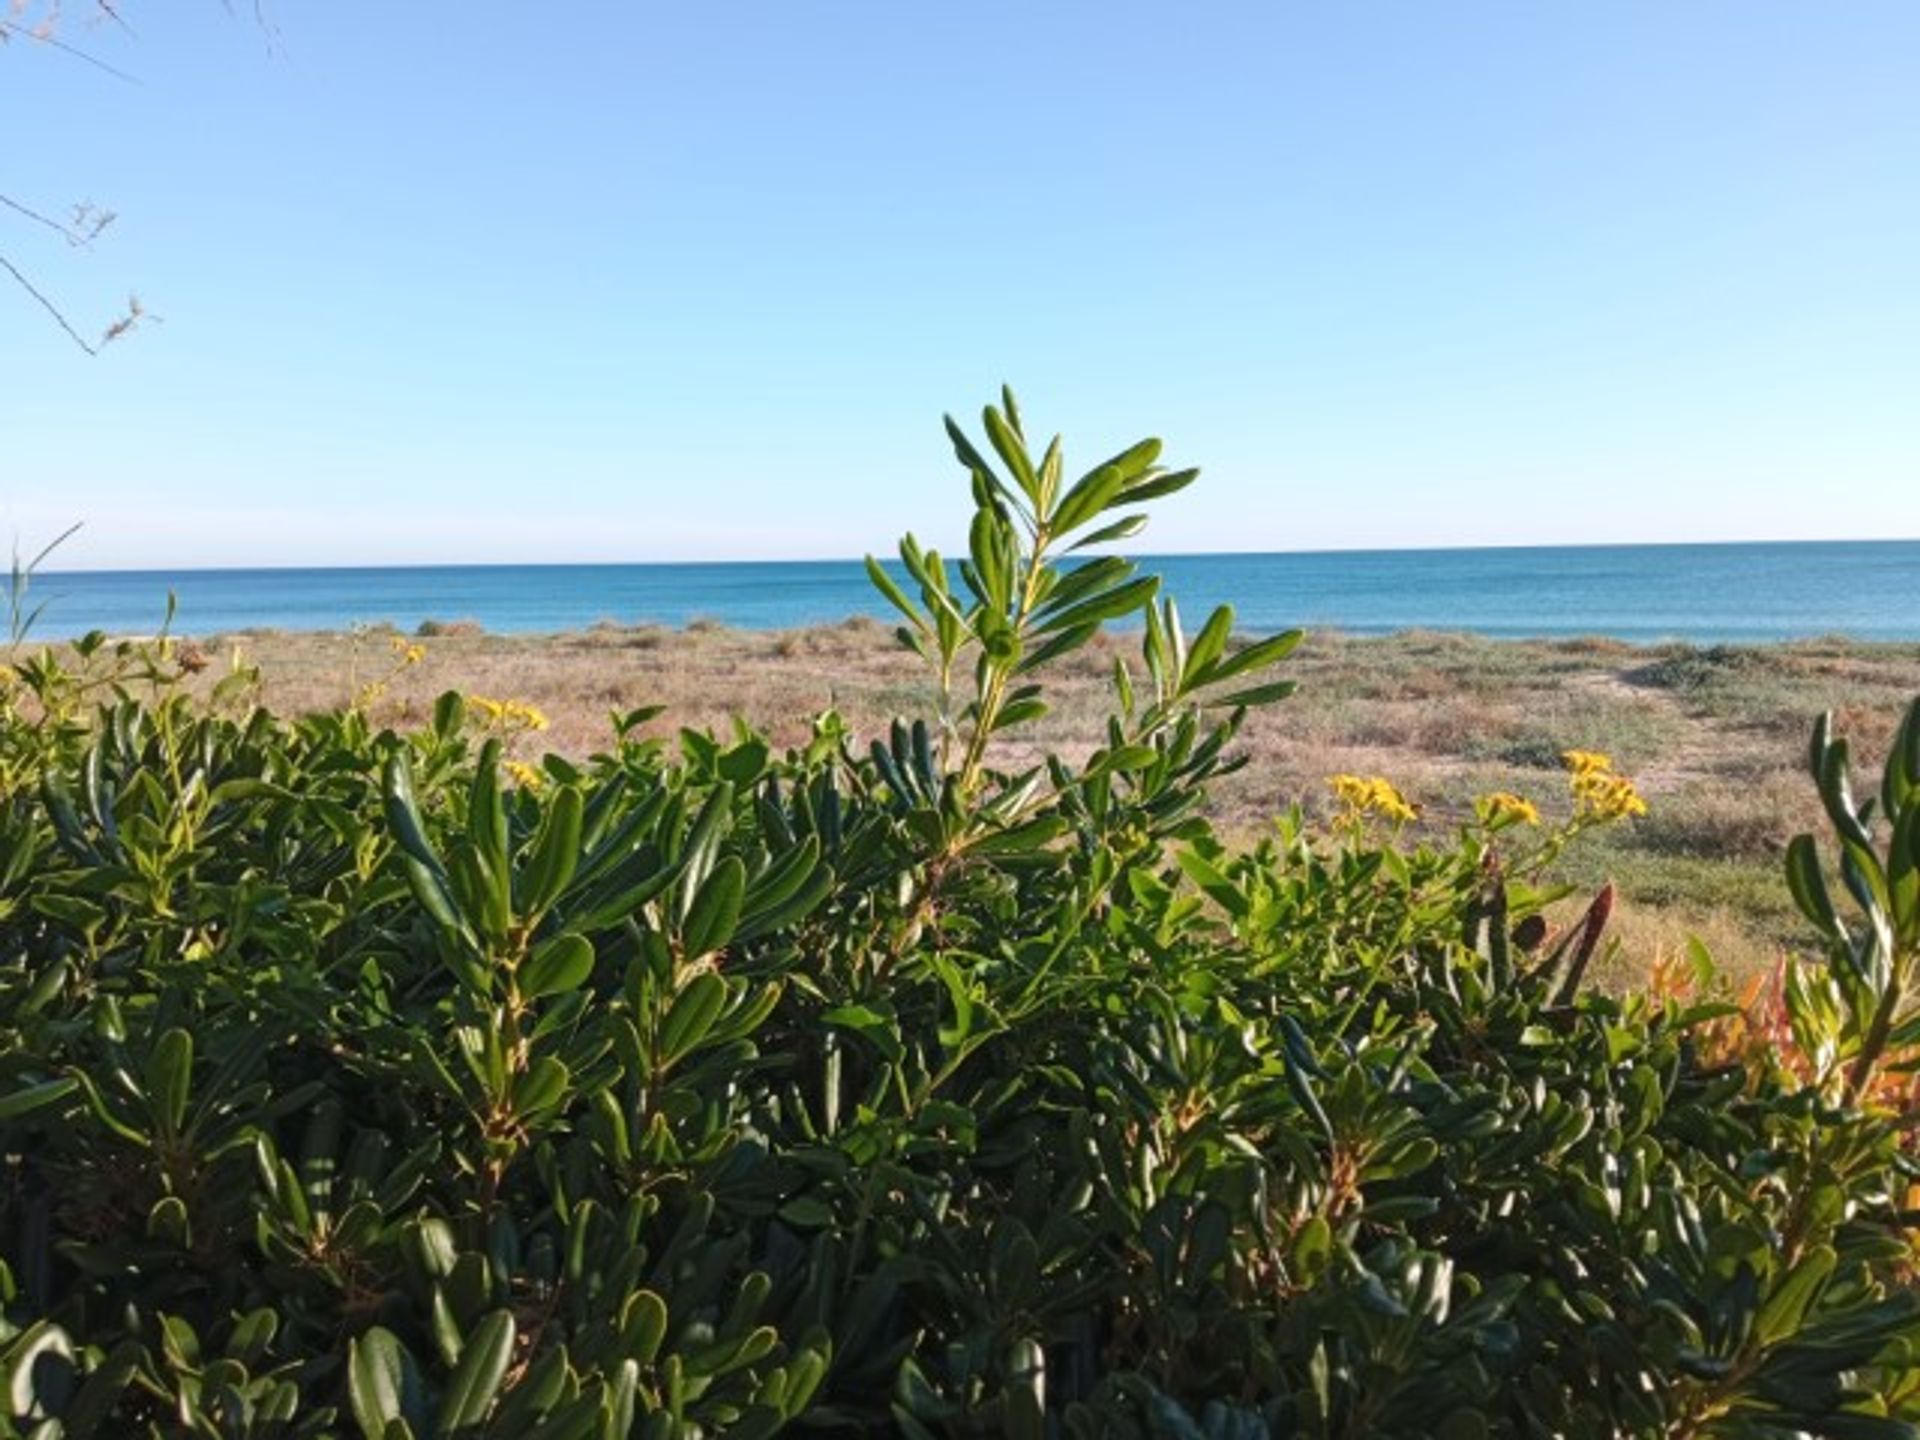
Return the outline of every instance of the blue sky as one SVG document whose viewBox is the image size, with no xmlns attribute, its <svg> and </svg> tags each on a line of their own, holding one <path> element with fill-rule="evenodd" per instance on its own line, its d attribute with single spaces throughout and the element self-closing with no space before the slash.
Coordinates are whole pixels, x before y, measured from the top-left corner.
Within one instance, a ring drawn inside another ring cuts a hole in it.
<svg viewBox="0 0 1920 1440">
<path fill-rule="evenodd" d="M 1146 432 L 1207 473 L 1154 520 L 1151 549 L 1202 550 L 1920 535 L 1920 5 L 1890 3 L 1282 4 L 308 5 L 276 0 L 276 43 L 216 3 L 124 5 L 136 35 L 69 25 L 62 37 L 138 77 L 128 85 L 45 47 L 0 48 L 1 192 L 47 209 L 90 197 L 122 217 L 89 254 L 0 217 L 0 247 L 87 325 L 105 324 L 129 288 L 165 319 L 89 361 L 17 293 L 0 289 L 0 525 L 31 539 L 84 519 L 65 563 L 81 567 L 836 556 L 888 547 L 899 530 L 956 534 L 966 495 L 937 427 L 942 410 L 974 414 L 1002 379 L 1088 464 Z"/>
</svg>

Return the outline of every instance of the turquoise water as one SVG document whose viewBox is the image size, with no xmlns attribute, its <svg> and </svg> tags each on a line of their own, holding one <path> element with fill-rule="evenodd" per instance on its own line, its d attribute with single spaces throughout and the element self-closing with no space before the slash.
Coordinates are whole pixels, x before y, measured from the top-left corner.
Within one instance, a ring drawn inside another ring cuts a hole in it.
<svg viewBox="0 0 1920 1440">
<path fill-rule="evenodd" d="M 1920 639 L 1920 541 L 1889 541 L 1210 555 L 1142 557 L 1144 567 L 1161 574 L 1191 624 L 1218 601 L 1234 603 L 1244 632 L 1269 631 L 1300 624 L 1377 634 L 1415 627 L 1470 631 L 1500 637 L 1605 636 L 1626 640 L 1755 641 L 1837 633 L 1868 639 Z M 583 627 L 600 620 L 678 625 L 702 617 L 745 628 L 783 628 L 888 612 L 855 560 L 810 562 L 70 572 L 44 575 L 34 584 L 33 601 L 50 600 L 37 633 L 52 638 L 101 629 L 113 634 L 153 632 L 163 619 L 168 590 L 178 595 L 177 632 L 209 634 L 246 628 L 335 629 L 361 622 L 391 622 L 409 630 L 424 619 L 473 619 L 495 632 L 541 632 Z"/>
</svg>

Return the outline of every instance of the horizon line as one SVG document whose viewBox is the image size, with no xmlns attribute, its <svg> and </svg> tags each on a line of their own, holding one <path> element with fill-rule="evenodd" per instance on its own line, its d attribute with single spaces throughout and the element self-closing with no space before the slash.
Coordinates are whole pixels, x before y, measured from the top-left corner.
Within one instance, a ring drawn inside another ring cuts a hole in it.
<svg viewBox="0 0 1920 1440">
<path fill-rule="evenodd" d="M 208 564 L 166 567 L 134 565 L 81 568 L 42 567 L 33 572 L 33 579 L 109 575 L 297 573 L 321 571 L 361 573 L 402 570 L 661 568 L 770 565 L 864 565 L 864 555 L 635 560 L 585 560 L 399 561 L 371 564 Z M 1163 559 L 1241 559 L 1283 557 L 1501 553 L 1520 551 L 1540 552 L 1773 547 L 1832 545 L 1908 545 L 1920 543 L 1920 536 L 1896 537 L 1840 537 L 1550 543 L 1516 542 L 1470 545 L 1337 546 L 1276 550 L 1176 550 L 1125 552 L 1103 547 L 1080 554 L 1121 553 L 1140 563 Z M 899 564 L 897 556 L 890 552 L 875 556 L 884 563 Z M 964 545 L 946 552 L 951 559 L 964 558 Z"/>
</svg>

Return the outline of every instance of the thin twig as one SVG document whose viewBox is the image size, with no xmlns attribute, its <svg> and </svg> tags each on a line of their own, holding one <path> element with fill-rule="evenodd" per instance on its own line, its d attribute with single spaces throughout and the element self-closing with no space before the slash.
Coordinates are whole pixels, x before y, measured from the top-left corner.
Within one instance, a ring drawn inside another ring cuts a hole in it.
<svg viewBox="0 0 1920 1440">
<path fill-rule="evenodd" d="M 73 326 L 59 308 L 44 294 L 4 255 L 0 255 L 0 264 L 26 292 L 40 304 L 77 346 L 90 356 L 97 356 L 97 348 L 86 340 Z"/>
<path fill-rule="evenodd" d="M 134 32 L 121 14 L 117 5 L 110 0 L 96 0 L 97 8 L 114 22 L 116 26 L 129 36 L 135 36 Z"/>
<path fill-rule="evenodd" d="M 100 70 L 128 84 L 137 86 L 143 83 L 138 78 L 50 34 L 22 25 L 12 19 L 0 18 L 0 37 L 17 36 L 34 43 L 47 45 Z"/>
<path fill-rule="evenodd" d="M 0 194 L 0 205 L 12 210 L 30 220 L 54 231 L 70 241 L 74 240 L 73 232 L 60 222 L 12 199 L 4 194 Z"/>
<path fill-rule="evenodd" d="M 94 239 L 117 218 L 113 212 L 97 210 L 90 202 L 73 207 L 74 221 L 62 222 L 0 192 L 0 205 L 60 235 L 76 248 L 89 248 Z"/>
</svg>

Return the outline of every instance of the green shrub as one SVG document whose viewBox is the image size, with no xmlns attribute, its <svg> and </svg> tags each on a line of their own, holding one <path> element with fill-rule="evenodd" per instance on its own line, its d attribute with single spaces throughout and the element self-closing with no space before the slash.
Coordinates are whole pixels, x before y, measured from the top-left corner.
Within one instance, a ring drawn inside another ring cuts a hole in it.
<svg viewBox="0 0 1920 1440">
<path fill-rule="evenodd" d="M 1764 648 L 1715 645 L 1703 648 L 1679 647 L 1630 673 L 1633 683 L 1652 688 L 1688 692 L 1704 689 L 1727 679 L 1766 674 L 1779 668 L 1779 661 Z"/>
<path fill-rule="evenodd" d="M 968 556 L 955 567 L 907 540 L 907 589 L 873 568 L 937 685 L 936 708 L 862 747 L 832 713 L 783 755 L 751 731 L 642 741 L 636 711 L 590 763 L 513 760 L 515 708 L 445 696 L 419 733 L 376 732 L 355 709 L 290 723 L 245 707 L 242 686 L 199 709 L 175 692 L 166 645 L 22 659 L 0 715 L 0 1434 L 38 1436 L 759 1436 L 781 1431 L 1024 1436 L 1910 1435 L 1920 1308 L 1902 1282 L 1909 1164 L 1870 1080 L 1912 1041 L 1920 720 L 1908 721 L 1881 798 L 1894 838 L 1845 793 L 1843 747 L 1822 735 L 1815 756 L 1863 923 L 1835 914 L 1809 841 L 1793 847 L 1794 887 L 1832 955 L 1795 988 L 1810 1076 L 1766 1064 L 1706 1064 L 1692 1038 L 1721 1008 L 1587 993 L 1610 895 L 1558 938 L 1539 919 L 1554 841 L 1488 811 L 1449 847 L 1407 852 L 1366 839 L 1363 815 L 1329 836 L 1288 817 L 1255 849 L 1227 853 L 1203 817 L 1246 707 L 1279 699 L 1291 633 L 1234 649 L 1225 608 L 1187 639 L 1173 606 L 1123 558 L 1061 561 L 1067 548 L 1139 532 L 1138 505 L 1186 485 L 1146 441 L 1066 485 L 1057 442 L 1035 460 L 1010 397 L 985 415 L 991 458 L 951 428 L 977 502 Z M 1143 617 L 1140 667 L 1118 662 L 1105 744 L 1083 764 L 1002 770 L 995 741 L 1042 712 L 1046 669 L 1124 615 Z"/>
</svg>

